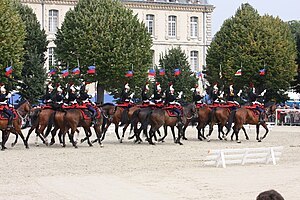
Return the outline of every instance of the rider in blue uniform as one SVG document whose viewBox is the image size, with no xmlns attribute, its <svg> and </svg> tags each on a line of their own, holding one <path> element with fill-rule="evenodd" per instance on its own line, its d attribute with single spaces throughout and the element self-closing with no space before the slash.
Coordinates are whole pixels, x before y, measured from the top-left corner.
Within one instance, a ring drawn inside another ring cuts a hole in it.
<svg viewBox="0 0 300 200">
<path fill-rule="evenodd" d="M 11 94 L 7 92 L 4 86 L 1 86 L 0 91 L 1 92 L 0 97 L 0 105 L 3 106 L 3 112 L 7 114 L 8 116 L 8 123 L 7 128 L 9 129 L 13 128 L 13 124 L 12 126 L 14 116 L 12 111 L 9 108 L 9 104 L 8 102 L 11 96 Z"/>
</svg>

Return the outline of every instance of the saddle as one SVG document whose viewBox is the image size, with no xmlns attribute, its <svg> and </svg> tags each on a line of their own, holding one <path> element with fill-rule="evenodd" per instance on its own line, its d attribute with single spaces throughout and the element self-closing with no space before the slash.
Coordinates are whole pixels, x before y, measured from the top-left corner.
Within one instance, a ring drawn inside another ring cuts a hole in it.
<svg viewBox="0 0 300 200">
<path fill-rule="evenodd" d="M 125 103 L 117 104 L 117 108 L 118 107 L 128 108 L 134 106 L 134 104 L 129 102 L 123 102 Z"/>
<path fill-rule="evenodd" d="M 204 107 L 208 107 L 208 105 L 206 104 L 201 103 L 197 103 L 196 105 L 196 109 L 197 107 L 198 109 Z"/>
<path fill-rule="evenodd" d="M 79 109 L 82 114 L 84 119 L 86 120 L 90 120 L 92 115 L 92 114 L 89 110 L 85 109 Z M 101 114 L 99 110 L 98 109 L 96 110 L 97 114 L 95 118 L 98 119 L 101 117 Z"/>
<path fill-rule="evenodd" d="M 4 109 L 0 110 L 0 120 L 8 120 L 8 115 L 2 110 Z M 16 110 L 12 109 L 9 109 L 13 112 L 14 118 L 12 119 L 16 120 L 18 117 Z"/>
<path fill-rule="evenodd" d="M 180 110 L 180 116 L 182 116 L 182 110 L 183 110 L 182 106 L 176 105 L 177 104 L 173 105 L 169 105 L 161 109 L 168 111 L 167 112 L 170 117 L 176 117 L 178 116 L 176 112 L 173 110 L 176 109 Z"/>
</svg>

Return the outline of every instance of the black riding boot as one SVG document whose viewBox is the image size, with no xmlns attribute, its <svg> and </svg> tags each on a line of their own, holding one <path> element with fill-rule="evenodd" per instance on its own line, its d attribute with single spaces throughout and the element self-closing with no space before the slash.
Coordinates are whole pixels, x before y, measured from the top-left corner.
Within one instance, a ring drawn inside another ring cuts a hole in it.
<svg viewBox="0 0 300 200">
<path fill-rule="evenodd" d="M 92 124 L 96 124 L 96 117 L 97 113 L 95 112 L 91 114 L 93 115 L 91 117 L 92 121 Z"/>
<path fill-rule="evenodd" d="M 12 121 L 13 123 L 13 116 L 9 116 L 8 121 L 7 129 L 8 128 L 13 128 Z"/>
<path fill-rule="evenodd" d="M 259 122 L 260 124 L 264 123 L 263 114 L 264 113 L 260 113 L 259 118 Z"/>
</svg>

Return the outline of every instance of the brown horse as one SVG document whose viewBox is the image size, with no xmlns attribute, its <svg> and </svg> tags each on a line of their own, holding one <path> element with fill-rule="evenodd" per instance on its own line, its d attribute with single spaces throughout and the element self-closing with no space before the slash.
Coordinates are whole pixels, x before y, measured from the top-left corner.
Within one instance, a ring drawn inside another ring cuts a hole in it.
<svg viewBox="0 0 300 200">
<path fill-rule="evenodd" d="M 102 140 L 104 140 L 106 132 L 109 126 L 113 123 L 115 124 L 115 131 L 117 138 L 121 144 L 124 138 L 125 132 L 130 123 L 130 120 L 135 110 L 137 110 L 141 108 L 137 106 L 135 106 L 131 107 L 127 110 L 125 114 L 123 114 L 124 110 L 125 110 L 124 107 L 121 107 L 117 106 L 114 113 L 112 120 L 108 121 L 108 122 L 105 127 L 103 133 Z M 122 137 L 120 138 L 118 131 L 119 125 L 122 119 L 122 115 L 124 117 L 125 115 L 126 119 L 123 119 L 123 124 L 125 124 L 124 128 L 123 129 Z"/>
<path fill-rule="evenodd" d="M 7 119 L 1 119 L 0 122 L 0 130 L 2 130 L 2 137 L 1 150 L 5 150 L 6 149 L 5 144 L 8 139 L 9 135 L 10 132 L 15 134 L 16 136 L 15 142 L 11 145 L 14 146 L 17 142 L 18 136 L 19 134 L 22 139 L 26 148 L 29 148 L 28 144 L 21 130 L 22 124 L 23 119 L 28 117 L 28 114 L 30 114 L 31 107 L 30 103 L 26 100 L 23 100 L 18 104 L 16 108 L 16 112 L 17 114 L 16 119 L 13 120 L 13 127 L 12 129 L 8 129 L 7 127 L 8 121 Z"/>
<path fill-rule="evenodd" d="M 37 147 L 38 145 L 38 137 L 40 137 L 40 138 L 44 144 L 48 145 L 48 142 L 46 138 L 50 132 L 52 127 L 52 123 L 50 126 L 48 126 L 55 111 L 53 109 L 47 108 L 44 109 L 40 107 L 36 107 L 31 110 L 31 116 L 30 114 L 31 119 L 31 123 L 32 125 L 27 135 L 26 140 L 28 143 L 28 140 L 32 132 L 35 130 L 36 136 L 37 136 L 36 139 L 35 143 Z M 44 135 L 44 131 L 47 127 L 46 134 L 47 135 Z"/>
<path fill-rule="evenodd" d="M 233 135 L 235 134 L 237 143 L 240 143 L 240 140 L 238 139 L 238 135 L 241 128 L 243 128 L 243 124 L 247 124 L 256 125 L 256 132 L 257 134 L 256 139 L 259 143 L 260 142 L 266 137 L 268 132 L 269 132 L 267 125 L 265 121 L 267 121 L 267 117 L 266 113 L 262 113 L 264 119 L 264 123 L 260 123 L 259 116 L 259 114 L 255 111 L 251 109 L 245 108 L 241 108 L 235 111 L 233 111 L 234 123 L 233 129 L 233 133 L 231 136 L 232 141 L 233 139 Z M 259 137 L 259 128 L 261 124 L 265 129 L 266 131 L 263 137 Z M 231 127 L 231 123 L 229 123 L 229 128 Z"/>
<path fill-rule="evenodd" d="M 149 133 L 149 141 L 148 139 L 149 144 L 155 145 L 153 144 L 152 138 L 157 130 L 162 126 L 164 127 L 164 136 L 158 141 L 164 142 L 164 140 L 167 135 L 167 126 L 170 126 L 172 131 L 174 142 L 179 144 L 182 145 L 182 142 L 181 144 L 180 140 L 182 136 L 183 125 L 185 122 L 183 117 L 182 121 L 184 122 L 179 121 L 177 117 L 171 117 L 166 110 L 160 109 L 156 109 L 149 113 L 147 118 L 146 123 L 149 123 L 151 126 Z M 178 136 L 176 140 L 175 135 L 174 127 L 176 126 L 178 130 Z"/>
<path fill-rule="evenodd" d="M 86 119 L 84 115 L 80 109 L 70 109 L 65 112 L 61 112 L 55 113 L 54 122 L 55 120 L 55 127 L 52 133 L 55 133 L 59 128 L 60 130 L 59 136 L 62 146 L 64 147 L 66 146 L 65 141 L 65 133 L 68 132 L 68 134 L 70 141 L 75 148 L 77 148 L 77 144 L 74 140 L 74 134 L 77 129 L 77 127 L 83 127 L 86 135 L 86 137 L 80 141 L 83 142 L 87 139 L 87 141 L 90 147 L 92 144 L 89 138 L 92 134 L 90 127 L 92 126 L 92 121 L 91 117 L 87 118 Z M 96 117 L 96 121 L 93 127 L 96 133 L 98 143 L 102 148 L 101 137 L 102 132 L 101 128 L 103 121 L 103 117 L 102 113 L 99 108 L 96 108 L 98 113 L 100 114 L 100 117 Z M 88 110 L 87 109 L 83 109 L 83 112 Z M 71 132 L 69 133 L 68 131 L 70 128 Z M 52 138 L 53 138 L 55 134 L 52 134 Z"/>
<path fill-rule="evenodd" d="M 182 106 L 183 110 L 183 114 L 184 122 L 185 122 L 183 128 L 182 138 L 183 140 L 187 140 L 187 138 L 185 136 L 185 132 L 188 126 L 192 121 L 193 119 L 197 119 L 198 117 L 198 111 L 197 111 L 195 103 L 191 103 L 189 104 L 185 104 Z"/>
<path fill-rule="evenodd" d="M 209 124 L 211 117 L 211 108 L 208 107 L 208 106 L 204 106 L 198 109 L 198 116 L 197 121 L 198 123 L 196 129 L 197 127 L 198 133 L 198 139 L 202 141 L 202 139 L 206 139 L 204 133 L 205 127 Z M 202 133 L 201 135 L 201 131 L 202 129 Z"/>
</svg>

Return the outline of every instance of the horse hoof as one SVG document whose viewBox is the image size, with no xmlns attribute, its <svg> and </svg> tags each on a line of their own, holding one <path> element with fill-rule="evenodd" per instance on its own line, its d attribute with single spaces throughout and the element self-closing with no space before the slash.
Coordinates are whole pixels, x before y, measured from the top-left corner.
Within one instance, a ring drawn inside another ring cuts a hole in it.
<svg viewBox="0 0 300 200">
<path fill-rule="evenodd" d="M 13 143 L 12 142 L 11 147 L 14 147 L 16 144 L 17 143 Z"/>
<path fill-rule="evenodd" d="M 122 143 L 123 142 L 121 138 L 119 141 L 119 143 Z"/>
<path fill-rule="evenodd" d="M 24 147 L 27 149 L 29 149 L 29 146 Z"/>
<path fill-rule="evenodd" d="M 100 144 L 100 147 L 103 148 L 105 146 L 102 144 Z"/>
<path fill-rule="evenodd" d="M 94 146 L 90 143 L 89 146 L 90 147 Z"/>
<path fill-rule="evenodd" d="M 73 145 L 75 146 L 73 147 L 77 149 L 79 147 L 77 145 Z"/>
<path fill-rule="evenodd" d="M 237 143 L 241 143 L 240 139 L 239 141 L 238 139 Z"/>
<path fill-rule="evenodd" d="M 50 142 L 49 146 L 50 145 L 51 146 L 56 142 Z"/>
<path fill-rule="evenodd" d="M 82 139 L 81 138 L 80 143 L 83 143 L 85 141 Z M 77 141 L 76 142 L 77 144 Z"/>
<path fill-rule="evenodd" d="M 220 136 L 219 139 L 219 140 L 223 140 Z"/>
<path fill-rule="evenodd" d="M 258 142 L 262 142 L 262 140 L 258 140 Z"/>
<path fill-rule="evenodd" d="M 6 148 L 1 148 L 1 151 L 5 151 Z"/>
<path fill-rule="evenodd" d="M 208 137 L 207 142 L 210 142 L 210 139 Z"/>
<path fill-rule="evenodd" d="M 185 137 L 181 138 L 184 140 L 189 140 Z"/>
</svg>

